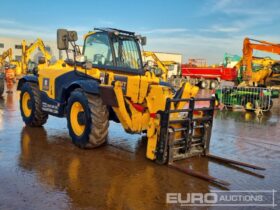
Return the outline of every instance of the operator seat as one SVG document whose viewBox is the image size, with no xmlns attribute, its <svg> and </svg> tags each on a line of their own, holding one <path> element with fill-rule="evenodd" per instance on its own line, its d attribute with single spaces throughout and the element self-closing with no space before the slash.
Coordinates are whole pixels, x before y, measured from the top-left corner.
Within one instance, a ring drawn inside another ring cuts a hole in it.
<svg viewBox="0 0 280 210">
<path fill-rule="evenodd" d="M 93 58 L 93 64 L 102 65 L 106 64 L 105 63 L 105 59 L 103 55 L 101 54 L 95 54 Z"/>
</svg>

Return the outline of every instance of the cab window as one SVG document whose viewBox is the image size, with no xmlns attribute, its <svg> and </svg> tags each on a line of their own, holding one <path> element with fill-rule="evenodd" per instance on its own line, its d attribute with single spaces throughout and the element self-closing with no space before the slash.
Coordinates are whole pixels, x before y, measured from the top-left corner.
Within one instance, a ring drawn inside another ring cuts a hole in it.
<svg viewBox="0 0 280 210">
<path fill-rule="evenodd" d="M 110 44 L 107 33 L 96 33 L 87 37 L 84 48 L 84 55 L 87 56 L 88 61 L 92 62 L 93 64 L 98 65 L 113 66 L 113 61 L 111 49 Z"/>
<path fill-rule="evenodd" d="M 134 38 L 128 37 L 124 37 L 118 36 L 113 39 L 113 45 L 116 58 L 116 65 L 119 67 L 134 69 L 141 69 L 141 61 L 140 54 L 138 48 L 137 42 Z"/>
</svg>

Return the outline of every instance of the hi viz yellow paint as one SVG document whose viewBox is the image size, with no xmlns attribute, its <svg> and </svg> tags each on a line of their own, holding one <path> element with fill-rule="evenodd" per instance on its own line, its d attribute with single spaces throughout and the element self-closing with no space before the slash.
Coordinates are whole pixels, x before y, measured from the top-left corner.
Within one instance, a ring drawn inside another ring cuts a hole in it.
<svg viewBox="0 0 280 210">
<path fill-rule="evenodd" d="M 71 125 L 72 129 L 75 134 L 75 135 L 80 136 L 82 135 L 85 129 L 85 125 L 81 125 L 78 120 L 78 115 L 80 112 L 84 112 L 84 109 L 81 103 L 79 102 L 74 102 L 71 107 L 70 115 Z"/>
<path fill-rule="evenodd" d="M 30 107 L 29 108 L 28 104 L 31 98 L 29 93 L 27 92 L 25 92 L 22 97 L 22 109 L 25 116 L 26 117 L 30 117 L 32 111 Z"/>
</svg>

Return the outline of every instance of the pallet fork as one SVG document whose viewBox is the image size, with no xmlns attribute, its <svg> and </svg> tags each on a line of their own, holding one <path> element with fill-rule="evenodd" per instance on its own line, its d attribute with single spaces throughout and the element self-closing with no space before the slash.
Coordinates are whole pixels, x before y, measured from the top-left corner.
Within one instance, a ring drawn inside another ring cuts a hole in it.
<svg viewBox="0 0 280 210">
<path fill-rule="evenodd" d="M 220 163 L 228 164 L 231 166 L 239 166 L 259 170 L 266 170 L 264 168 L 246 163 L 220 157 L 209 153 L 209 149 L 215 106 L 215 97 L 210 98 L 201 98 L 179 99 L 168 99 L 166 103 L 165 109 L 161 114 L 161 121 L 160 140 L 156 151 L 157 162 L 163 164 L 168 162 L 168 166 L 184 173 L 213 183 L 225 187 L 231 184 L 227 182 L 208 175 L 206 175 L 189 168 L 183 168 L 174 162 L 177 161 L 192 157 L 203 156 Z M 171 109 L 173 103 L 179 103 L 181 102 L 186 102 L 184 109 Z M 199 108 L 195 107 L 197 102 L 209 103 L 208 107 Z M 180 119 L 172 119 L 172 114 L 176 113 L 181 116 Z M 197 111 L 203 113 L 201 116 L 196 116 Z M 175 133 L 180 133 L 180 138 L 176 138 L 177 134 Z M 257 175 L 262 178 L 265 176 Z M 254 172 L 248 172 L 254 175 Z M 179 128 L 175 125 L 180 125 Z"/>
</svg>

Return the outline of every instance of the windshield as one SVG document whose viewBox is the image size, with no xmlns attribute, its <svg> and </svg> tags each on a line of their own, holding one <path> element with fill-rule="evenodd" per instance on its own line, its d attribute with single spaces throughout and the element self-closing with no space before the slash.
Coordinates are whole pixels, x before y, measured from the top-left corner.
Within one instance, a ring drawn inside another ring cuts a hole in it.
<svg viewBox="0 0 280 210">
<path fill-rule="evenodd" d="M 84 50 L 84 54 L 90 62 L 97 65 L 114 66 L 120 67 L 124 68 L 137 69 L 137 70 L 142 68 L 141 53 L 140 53 L 137 41 L 133 37 L 119 36 L 112 36 L 112 42 L 115 58 L 113 59 L 112 51 L 107 33 L 102 33 L 98 32 L 87 37 L 85 41 Z"/>
</svg>

